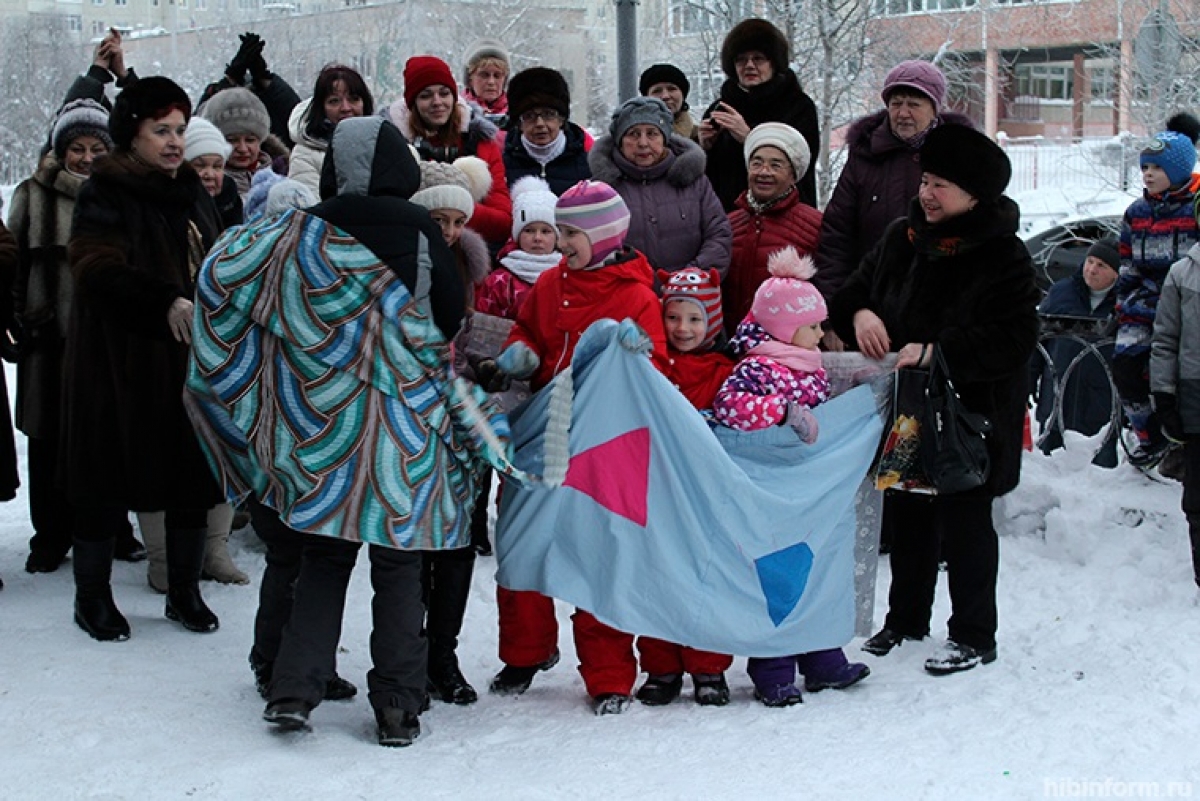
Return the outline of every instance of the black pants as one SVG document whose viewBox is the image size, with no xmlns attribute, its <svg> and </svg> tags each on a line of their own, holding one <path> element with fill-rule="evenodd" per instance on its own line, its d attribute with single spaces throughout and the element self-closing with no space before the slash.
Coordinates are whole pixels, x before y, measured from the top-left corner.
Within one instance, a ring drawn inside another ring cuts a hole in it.
<svg viewBox="0 0 1200 801">
<path fill-rule="evenodd" d="M 35 532 L 29 543 L 31 552 L 48 553 L 62 558 L 71 549 L 73 534 L 74 512 L 57 480 L 59 442 L 55 437 L 29 437 L 27 445 L 28 494 L 30 521 Z"/>
<path fill-rule="evenodd" d="M 1200 438 L 1193 438 L 1184 445 L 1185 469 L 1182 508 L 1188 520 L 1190 542 L 1195 582 L 1200 587 Z"/>
<path fill-rule="evenodd" d="M 95 508 L 77 508 L 73 509 L 74 523 L 74 536 L 82 541 L 89 542 L 98 542 L 116 538 L 125 533 L 133 534 L 127 510 L 113 507 L 97 507 Z M 165 511 L 165 525 L 166 529 L 204 529 L 207 525 L 207 509 L 175 509 Z"/>
<path fill-rule="evenodd" d="M 423 555 L 422 584 L 422 599 L 427 610 L 425 631 L 431 647 L 444 652 L 455 652 L 465 615 L 466 606 L 469 598 L 476 553 L 473 546 L 450 550 L 427 552 Z"/>
<path fill-rule="evenodd" d="M 978 490 L 946 497 L 895 492 L 892 503 L 894 540 L 890 558 L 892 573 L 886 628 L 918 638 L 928 635 L 937 580 L 939 557 L 947 562 L 952 614 L 948 623 L 949 638 L 961 644 L 983 649 L 994 647 L 997 624 L 996 585 L 999 562 L 998 537 L 992 522 L 992 495 Z"/>
<path fill-rule="evenodd" d="M 268 573 L 274 559 L 280 574 L 272 580 L 277 591 L 286 588 L 286 573 L 295 563 L 296 546 L 283 542 L 289 537 L 299 544 L 299 562 L 288 616 L 278 635 L 270 692 L 271 701 L 289 698 L 301 699 L 315 706 L 322 700 L 326 685 L 334 675 L 347 589 L 362 544 L 302 533 L 287 528 L 270 509 L 252 503 L 251 510 L 256 530 L 262 535 L 259 522 L 273 516 L 275 525 L 267 524 Z M 416 713 L 424 702 L 426 670 L 426 643 L 420 631 L 424 612 L 421 602 L 421 554 L 370 545 L 373 625 L 370 644 L 373 667 L 367 676 L 370 704 L 375 708 L 395 706 Z M 282 607 L 277 597 L 267 601 L 277 605 L 259 613 L 256 623 L 256 651 L 269 660 L 273 633 L 265 630 L 272 620 L 277 621 Z M 268 579 L 264 573 L 264 594 Z"/>
</svg>

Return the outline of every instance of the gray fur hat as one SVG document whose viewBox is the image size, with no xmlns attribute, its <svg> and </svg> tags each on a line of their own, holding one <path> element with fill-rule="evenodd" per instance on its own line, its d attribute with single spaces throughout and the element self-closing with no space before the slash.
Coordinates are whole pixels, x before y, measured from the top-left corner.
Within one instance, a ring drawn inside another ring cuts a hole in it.
<svg viewBox="0 0 1200 801">
<path fill-rule="evenodd" d="M 203 107 L 201 116 L 213 123 L 226 137 L 242 134 L 251 134 L 262 140 L 270 134 L 270 118 L 267 109 L 261 100 L 249 90 L 241 87 L 235 87 L 220 91 L 208 100 Z"/>
</svg>

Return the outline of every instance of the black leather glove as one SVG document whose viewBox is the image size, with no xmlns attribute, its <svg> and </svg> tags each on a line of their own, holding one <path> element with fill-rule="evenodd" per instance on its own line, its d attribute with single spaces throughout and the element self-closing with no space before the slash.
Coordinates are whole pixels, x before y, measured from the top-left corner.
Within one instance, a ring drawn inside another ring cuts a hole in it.
<svg viewBox="0 0 1200 801">
<path fill-rule="evenodd" d="M 247 70 L 249 69 L 251 60 L 257 55 L 261 54 L 263 43 L 256 33 L 248 32 L 239 36 L 241 44 L 236 54 L 226 67 L 225 74 L 228 79 L 239 87 L 244 83 Z"/>
<path fill-rule="evenodd" d="M 1178 408 L 1177 399 L 1174 394 L 1156 391 L 1153 395 L 1153 406 L 1158 417 L 1162 433 L 1171 441 L 1182 444 L 1188 440 L 1188 435 L 1184 432 L 1183 423 Z"/>
<path fill-rule="evenodd" d="M 251 78 L 256 81 L 261 83 L 271 77 L 267 63 L 263 54 L 265 47 L 265 41 L 259 38 L 259 46 L 257 50 L 248 61 L 248 67 Z"/>
<path fill-rule="evenodd" d="M 474 370 L 477 384 L 488 393 L 499 393 L 507 391 L 511 387 L 512 377 L 498 368 L 495 359 L 486 358 L 475 362 L 471 365 Z"/>
</svg>

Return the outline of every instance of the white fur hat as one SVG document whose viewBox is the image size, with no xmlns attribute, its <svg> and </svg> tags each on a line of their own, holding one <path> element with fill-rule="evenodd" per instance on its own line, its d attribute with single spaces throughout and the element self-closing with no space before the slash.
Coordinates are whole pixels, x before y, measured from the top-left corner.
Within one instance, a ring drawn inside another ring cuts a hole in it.
<svg viewBox="0 0 1200 801">
<path fill-rule="evenodd" d="M 516 242 L 521 231 L 528 225 L 535 222 L 542 222 L 556 229 L 555 210 L 558 197 L 554 195 L 546 181 L 535 176 L 526 176 L 515 182 L 509 190 L 512 198 L 513 214 L 512 239 Z"/>
<path fill-rule="evenodd" d="M 220 155 L 223 159 L 228 160 L 233 148 L 229 145 L 224 136 L 214 124 L 199 116 L 194 116 L 188 121 L 185 138 L 185 160 L 190 161 L 201 156 L 212 155 Z"/>
<path fill-rule="evenodd" d="M 419 189 L 411 198 L 411 202 L 429 209 L 450 208 L 463 212 L 469 220 L 473 214 L 475 202 L 480 201 L 490 190 L 492 182 L 487 163 L 477 157 L 466 156 L 449 163 L 426 161 L 420 162 L 421 180 Z"/>
</svg>

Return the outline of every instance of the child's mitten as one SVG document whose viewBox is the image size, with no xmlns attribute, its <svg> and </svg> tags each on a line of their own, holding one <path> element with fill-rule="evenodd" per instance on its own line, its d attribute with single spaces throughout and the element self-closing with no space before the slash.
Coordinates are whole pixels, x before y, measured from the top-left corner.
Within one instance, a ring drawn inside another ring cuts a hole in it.
<svg viewBox="0 0 1200 801">
<path fill-rule="evenodd" d="M 497 357 L 496 364 L 500 370 L 515 379 L 522 380 L 529 378 L 540 367 L 540 359 L 528 346 L 521 342 L 514 342 Z"/>
<path fill-rule="evenodd" d="M 626 318 L 619 325 L 617 331 L 617 342 L 625 349 L 631 352 L 641 354 L 649 354 L 653 349 L 653 343 L 649 337 L 632 319 Z"/>
<path fill-rule="evenodd" d="M 789 403 L 788 413 L 784 422 L 793 429 L 805 444 L 812 444 L 817 440 L 819 428 L 817 420 L 810 410 L 801 404 Z"/>
</svg>

